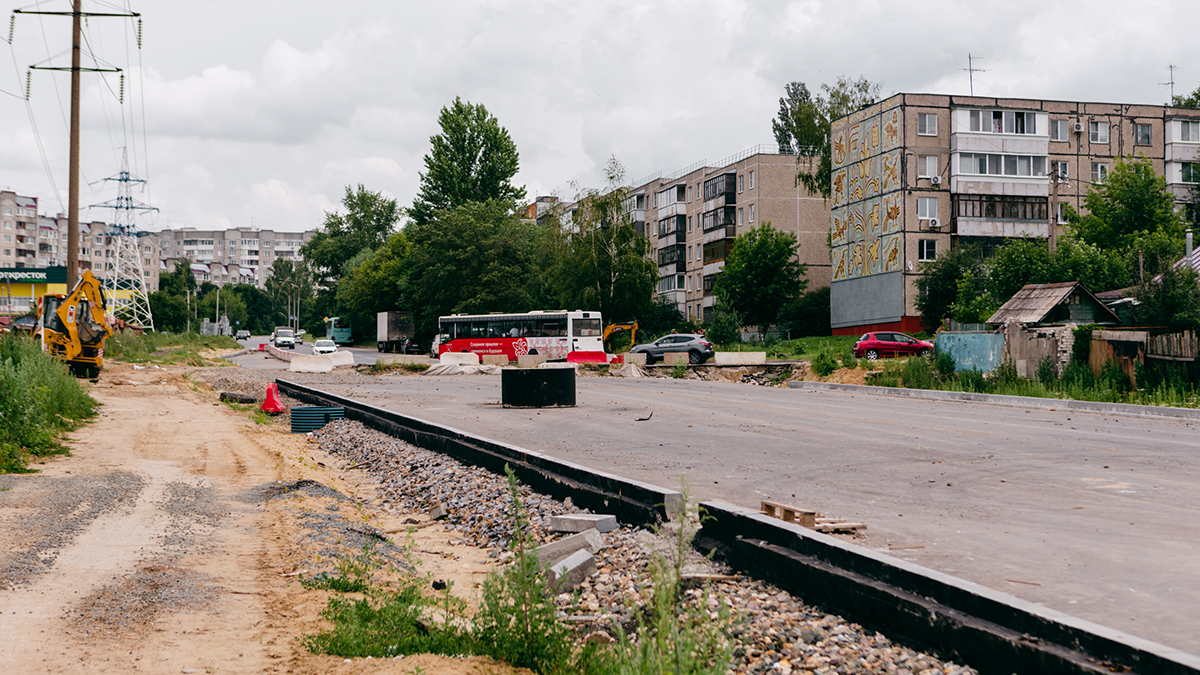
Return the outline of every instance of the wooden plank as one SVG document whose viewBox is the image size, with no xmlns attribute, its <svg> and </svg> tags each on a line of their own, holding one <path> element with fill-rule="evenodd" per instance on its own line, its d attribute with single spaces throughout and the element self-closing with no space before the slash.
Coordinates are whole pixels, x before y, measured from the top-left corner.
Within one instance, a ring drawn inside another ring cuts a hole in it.
<svg viewBox="0 0 1200 675">
<path fill-rule="evenodd" d="M 867 525 L 863 523 L 835 523 L 819 524 L 814 528 L 819 532 L 827 533 L 832 532 L 841 532 L 846 531 L 855 532 L 867 529 Z"/>
<path fill-rule="evenodd" d="M 793 522 L 811 529 L 815 524 L 816 511 L 801 509 L 794 506 L 767 500 L 763 500 L 760 507 L 760 511 L 773 517 L 789 522 Z"/>
</svg>

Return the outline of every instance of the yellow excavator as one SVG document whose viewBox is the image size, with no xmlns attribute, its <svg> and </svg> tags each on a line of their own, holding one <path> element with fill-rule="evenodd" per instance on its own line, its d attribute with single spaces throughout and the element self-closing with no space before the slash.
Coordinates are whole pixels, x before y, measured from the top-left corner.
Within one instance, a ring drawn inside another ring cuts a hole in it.
<svg viewBox="0 0 1200 675">
<path fill-rule="evenodd" d="M 85 270 L 72 292 L 66 296 L 54 294 L 41 296 L 39 329 L 44 351 L 66 362 L 70 370 L 76 377 L 97 378 L 103 364 L 104 341 L 114 333 L 106 317 L 106 305 L 100 281 L 96 279 L 90 270 Z"/>
<path fill-rule="evenodd" d="M 639 327 L 638 322 L 636 321 L 629 323 L 616 323 L 608 325 L 604 330 L 602 336 L 602 343 L 607 347 L 607 343 L 610 336 L 622 330 L 628 330 L 631 332 L 630 339 L 630 347 L 636 345 L 636 334 Z"/>
</svg>

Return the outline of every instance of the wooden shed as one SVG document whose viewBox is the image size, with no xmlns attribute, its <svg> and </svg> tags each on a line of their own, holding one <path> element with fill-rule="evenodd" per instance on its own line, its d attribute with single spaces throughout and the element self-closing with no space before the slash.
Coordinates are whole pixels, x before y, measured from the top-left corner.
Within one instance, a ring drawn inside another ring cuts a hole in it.
<svg viewBox="0 0 1200 675">
<path fill-rule="evenodd" d="M 1120 325 L 1121 321 L 1117 314 L 1079 282 L 1062 282 L 1047 284 L 1032 284 L 1024 286 L 984 323 L 995 326 L 1015 322 L 1028 326 L 1077 324 Z"/>
</svg>

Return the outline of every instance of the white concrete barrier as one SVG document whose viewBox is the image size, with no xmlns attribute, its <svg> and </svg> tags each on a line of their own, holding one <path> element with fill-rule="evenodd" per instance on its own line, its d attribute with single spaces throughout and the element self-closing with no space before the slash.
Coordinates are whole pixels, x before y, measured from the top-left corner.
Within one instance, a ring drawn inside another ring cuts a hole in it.
<svg viewBox="0 0 1200 675">
<path fill-rule="evenodd" d="M 547 361 L 547 357 L 544 355 L 519 355 L 517 359 L 517 366 L 520 368 L 536 368 Z"/>
<path fill-rule="evenodd" d="M 664 354 L 662 363 L 665 365 L 672 366 L 681 364 L 685 365 L 689 363 L 689 354 L 685 352 L 669 352 Z"/>
<path fill-rule="evenodd" d="M 483 365 L 491 365 L 506 366 L 509 364 L 509 360 L 507 356 L 503 354 L 490 354 L 486 355 L 482 355 L 481 360 Z"/>
<path fill-rule="evenodd" d="M 332 357 L 325 355 L 317 356 L 298 354 L 294 354 L 290 360 L 291 362 L 289 368 L 289 372 L 324 373 L 333 372 L 334 364 Z"/>
<path fill-rule="evenodd" d="M 269 354 L 281 360 L 290 361 L 295 354 L 292 350 L 285 350 L 278 348 L 271 344 L 268 344 L 266 349 Z"/>
<path fill-rule="evenodd" d="M 640 367 L 646 367 L 647 355 L 644 353 L 625 353 L 623 356 L 624 363 L 636 365 Z"/>
<path fill-rule="evenodd" d="M 347 351 L 337 351 L 327 355 L 332 361 L 334 367 L 354 366 L 355 364 L 354 353 Z"/>
<path fill-rule="evenodd" d="M 382 354 L 377 357 L 376 362 L 382 365 L 396 364 L 419 363 L 429 364 L 430 358 L 426 355 Z"/>
<path fill-rule="evenodd" d="M 715 352 L 714 365 L 761 365 L 766 363 L 766 351 L 748 351 L 746 352 Z"/>
<path fill-rule="evenodd" d="M 471 365 L 479 365 L 481 362 L 478 354 L 470 352 L 444 352 L 439 358 L 440 362 L 444 364 Z"/>
</svg>

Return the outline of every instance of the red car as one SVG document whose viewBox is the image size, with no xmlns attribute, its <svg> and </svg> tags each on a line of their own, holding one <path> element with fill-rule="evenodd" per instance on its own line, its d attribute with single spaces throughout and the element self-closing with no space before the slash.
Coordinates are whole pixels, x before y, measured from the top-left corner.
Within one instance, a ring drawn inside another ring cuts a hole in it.
<svg viewBox="0 0 1200 675">
<path fill-rule="evenodd" d="M 854 356 L 871 360 L 887 357 L 909 356 L 913 355 L 926 356 L 932 354 L 934 350 L 934 343 L 920 340 L 905 334 L 896 332 L 874 332 L 864 334 L 854 345 Z"/>
</svg>

